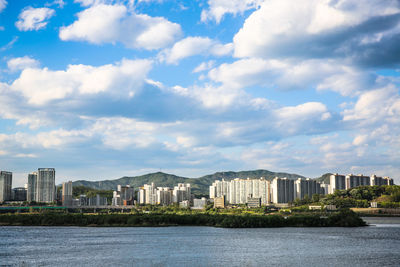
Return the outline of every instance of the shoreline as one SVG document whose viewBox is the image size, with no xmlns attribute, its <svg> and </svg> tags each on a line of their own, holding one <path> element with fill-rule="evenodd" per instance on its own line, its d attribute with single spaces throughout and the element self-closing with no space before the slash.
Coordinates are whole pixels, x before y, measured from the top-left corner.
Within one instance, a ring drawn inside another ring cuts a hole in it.
<svg viewBox="0 0 400 267">
<path fill-rule="evenodd" d="M 179 226 L 207 226 L 227 228 L 259 228 L 294 227 L 352 227 L 367 226 L 366 222 L 359 216 L 353 212 L 346 210 L 328 216 L 312 215 L 303 215 L 297 214 L 289 216 L 277 215 L 243 215 L 209 214 L 106 214 L 65 214 L 53 213 L 31 214 L 6 214 L 0 215 L 0 226 L 76 226 L 99 227 L 156 227 Z"/>
</svg>

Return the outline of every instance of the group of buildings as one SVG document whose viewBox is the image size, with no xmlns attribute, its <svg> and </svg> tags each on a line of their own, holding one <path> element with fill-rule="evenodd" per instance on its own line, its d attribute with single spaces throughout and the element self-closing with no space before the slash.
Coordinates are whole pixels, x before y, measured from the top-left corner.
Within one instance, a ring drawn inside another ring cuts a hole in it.
<svg viewBox="0 0 400 267">
<path fill-rule="evenodd" d="M 338 189 L 348 189 L 363 185 L 393 185 L 393 179 L 386 177 L 379 177 L 375 175 L 369 176 L 348 174 L 350 175 L 344 175 L 334 174 L 330 176 L 330 184 L 320 183 L 313 179 L 305 179 L 299 178 L 296 180 L 277 177 L 270 181 L 263 178 L 257 179 L 243 179 L 237 178 L 229 181 L 221 180 L 216 180 L 209 188 L 210 199 L 214 199 L 214 201 L 232 204 L 247 204 L 253 206 L 287 203 L 295 201 L 296 199 L 301 200 L 307 198 L 311 199 L 314 194 L 329 194 Z"/>
<path fill-rule="evenodd" d="M 346 175 L 342 175 L 337 173 L 330 175 L 330 182 L 329 193 L 333 193 L 337 190 L 350 189 L 359 186 L 363 186 L 368 185 L 366 186 L 383 185 L 393 185 L 394 183 L 393 179 L 386 177 L 381 177 L 374 175 L 369 176 L 365 176 L 362 174 L 356 175 L 350 174 Z"/>
<path fill-rule="evenodd" d="M 268 205 L 272 203 L 286 203 L 294 201 L 296 199 L 303 199 L 307 196 L 311 198 L 315 194 L 323 194 L 327 193 L 327 185 L 319 183 L 317 181 L 310 179 L 300 179 L 295 180 L 284 178 L 276 178 L 270 181 L 263 178 L 257 179 L 243 179 L 237 178 L 230 181 L 221 180 L 217 180 L 209 187 L 211 200 L 212 199 L 223 197 L 225 202 L 231 204 L 241 204 L 256 203 L 258 202 L 262 205 Z"/>
<path fill-rule="evenodd" d="M 149 184 L 145 184 L 138 189 L 136 198 L 137 204 L 163 205 L 165 206 L 170 205 L 174 203 L 178 203 L 182 206 L 189 207 L 192 202 L 193 198 L 191 191 L 191 185 L 189 184 L 180 183 L 173 188 L 167 187 L 156 187 L 154 183 Z M 132 205 L 136 202 L 134 202 L 135 189 L 129 186 L 130 185 L 124 186 L 118 185 L 117 191 L 114 191 L 113 194 L 112 205 L 118 206 L 121 205 Z"/>
<path fill-rule="evenodd" d="M 263 205 L 286 203 L 292 202 L 298 199 L 312 198 L 313 194 L 331 194 L 336 190 L 353 188 L 358 186 L 379 185 L 393 185 L 393 179 L 386 177 L 380 177 L 375 175 L 367 176 L 361 174 L 357 175 L 343 175 L 335 173 L 330 176 L 330 184 L 320 183 L 313 179 L 304 179 L 300 178 L 296 180 L 276 177 L 271 181 L 263 178 L 257 179 L 243 179 L 237 178 L 229 181 L 217 180 L 209 187 L 209 196 L 217 205 L 232 204 L 245 204 L 256 207 Z M 99 195 L 89 197 L 82 195 L 75 199 L 73 197 L 73 187 L 71 181 L 62 183 L 62 190 L 58 194 L 56 189 L 54 168 L 39 168 L 37 172 L 33 172 L 28 175 L 28 181 L 25 187 L 12 188 L 12 172 L 0 171 L 0 203 L 7 201 L 22 201 L 42 203 L 52 203 L 61 199 L 63 206 L 104 206 L 108 204 L 107 198 Z M 158 187 L 151 183 L 139 187 L 137 191 L 129 185 L 124 186 L 118 185 L 117 190 L 113 192 L 111 206 L 125 206 L 139 204 L 161 205 L 166 206 L 176 203 L 183 207 L 203 208 L 207 203 L 207 198 L 195 199 L 192 194 L 190 184 L 180 183 L 172 188 L 168 187 Z"/>
<path fill-rule="evenodd" d="M 103 197 L 98 194 L 94 195 L 96 196 L 89 197 L 86 195 L 82 194 L 77 198 L 73 198 L 73 188 L 72 181 L 67 181 L 69 182 L 63 182 L 62 185 L 62 192 L 61 197 L 62 205 L 68 207 L 80 207 L 97 206 L 95 207 L 103 206 L 107 206 L 108 202 L 106 197 Z"/>
<path fill-rule="evenodd" d="M 0 203 L 7 201 L 22 201 L 46 203 L 51 203 L 55 201 L 56 197 L 55 172 L 55 168 L 39 168 L 37 172 L 34 172 L 28 175 L 28 183 L 23 187 L 19 187 L 12 189 L 12 173 L 5 171 L 0 171 Z"/>
<path fill-rule="evenodd" d="M 189 184 L 180 183 L 172 188 L 168 187 L 158 187 L 153 183 L 149 184 L 145 184 L 138 188 L 135 201 L 135 189 L 129 185 L 124 186 L 120 185 L 117 186 L 117 190 L 113 192 L 112 206 L 124 206 L 137 204 L 140 205 L 158 205 L 167 206 L 173 204 L 179 204 L 180 207 L 196 209 L 201 209 L 205 207 L 207 203 L 207 198 L 195 199 L 191 192 L 191 185 Z"/>
</svg>

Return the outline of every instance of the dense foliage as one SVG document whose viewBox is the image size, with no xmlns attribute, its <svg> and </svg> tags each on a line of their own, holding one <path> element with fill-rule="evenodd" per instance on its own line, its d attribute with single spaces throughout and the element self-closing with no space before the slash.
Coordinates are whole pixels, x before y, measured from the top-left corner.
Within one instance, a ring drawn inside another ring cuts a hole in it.
<svg viewBox="0 0 400 267">
<path fill-rule="evenodd" d="M 28 214 L 12 214 L 0 215 L 0 225 L 53 226 L 169 226 L 180 225 L 203 226 L 211 226 L 231 228 L 248 228 L 271 227 L 349 227 L 364 226 L 365 224 L 359 216 L 350 210 L 345 210 L 326 217 L 322 217 L 318 215 L 298 215 L 285 217 L 280 215 L 236 215 L 214 214 L 164 214 L 155 213 L 113 214 L 70 214 L 50 213 Z"/>
<path fill-rule="evenodd" d="M 378 202 L 378 206 L 388 208 L 395 207 L 399 207 L 400 195 L 400 186 L 397 185 L 387 186 L 362 186 L 345 190 L 336 190 L 334 194 L 327 195 L 320 201 L 324 204 L 332 204 L 338 207 L 343 208 L 352 207 L 365 208 L 370 207 L 370 202 L 374 201 Z"/>
<path fill-rule="evenodd" d="M 79 198 L 80 195 L 85 195 L 89 198 L 94 197 L 98 194 L 103 197 L 112 198 L 113 196 L 113 191 L 111 190 L 102 190 L 94 189 L 89 187 L 83 186 L 74 186 L 73 189 L 73 197 L 75 198 Z"/>
</svg>

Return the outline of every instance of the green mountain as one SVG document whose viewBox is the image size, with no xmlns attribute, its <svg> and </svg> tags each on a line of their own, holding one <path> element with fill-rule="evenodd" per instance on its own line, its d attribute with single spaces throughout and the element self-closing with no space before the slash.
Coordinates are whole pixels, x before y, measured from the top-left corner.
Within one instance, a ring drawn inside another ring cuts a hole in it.
<svg viewBox="0 0 400 267">
<path fill-rule="evenodd" d="M 273 172 L 266 170 L 256 170 L 252 171 L 245 171 L 235 172 L 231 171 L 225 172 L 219 172 L 197 178 L 190 178 L 178 176 L 161 172 L 152 173 L 144 175 L 132 177 L 123 177 L 115 180 L 93 181 L 80 180 L 73 182 L 73 186 L 84 186 L 96 189 L 107 190 L 115 190 L 118 185 L 129 185 L 136 188 L 145 184 L 153 183 L 157 186 L 165 186 L 172 187 L 179 183 L 190 183 L 192 187 L 192 193 L 198 196 L 203 195 L 208 195 L 209 191 L 209 186 L 216 180 L 224 179 L 227 180 L 231 180 L 235 178 L 258 178 L 263 177 L 268 180 L 271 180 L 276 177 L 292 179 L 305 178 L 301 175 L 278 172 Z"/>
<path fill-rule="evenodd" d="M 330 184 L 330 175 L 333 173 L 326 173 L 327 174 L 323 174 L 321 177 L 317 178 L 316 177 L 317 182 L 321 182 L 320 183 L 324 182 L 326 184 Z"/>
</svg>

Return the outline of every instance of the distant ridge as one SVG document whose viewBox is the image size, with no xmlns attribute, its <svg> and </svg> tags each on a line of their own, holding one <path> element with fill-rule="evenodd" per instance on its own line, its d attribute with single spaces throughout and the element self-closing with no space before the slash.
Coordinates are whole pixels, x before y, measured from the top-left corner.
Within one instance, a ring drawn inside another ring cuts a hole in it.
<svg viewBox="0 0 400 267">
<path fill-rule="evenodd" d="M 227 180 L 231 180 L 235 178 L 258 178 L 263 177 L 268 180 L 271 180 L 276 177 L 280 177 L 281 178 L 286 177 L 289 179 L 306 178 L 300 175 L 281 172 L 273 172 L 261 169 L 259 170 L 244 171 L 236 172 L 232 171 L 222 172 L 217 172 L 213 174 L 207 175 L 197 178 L 191 178 L 178 176 L 171 174 L 160 172 L 151 173 L 139 176 L 129 177 L 126 176 L 115 180 L 92 181 L 80 180 L 73 182 L 73 186 L 84 186 L 96 189 L 107 190 L 115 190 L 118 185 L 130 185 L 134 187 L 137 187 L 154 182 L 158 186 L 165 186 L 172 187 L 179 183 L 190 183 L 192 187 L 192 193 L 198 196 L 203 195 L 208 195 L 210 185 L 216 180 L 224 179 Z"/>
</svg>

